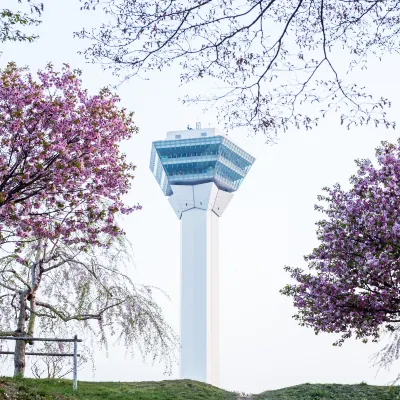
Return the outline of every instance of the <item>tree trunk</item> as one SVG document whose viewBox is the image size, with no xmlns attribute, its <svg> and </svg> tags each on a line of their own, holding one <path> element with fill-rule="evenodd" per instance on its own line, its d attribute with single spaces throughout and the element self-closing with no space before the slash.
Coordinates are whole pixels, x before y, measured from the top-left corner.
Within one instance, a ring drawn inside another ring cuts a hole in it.
<svg viewBox="0 0 400 400">
<path fill-rule="evenodd" d="M 36 314 L 36 292 L 41 280 L 43 270 L 40 264 L 40 259 L 42 248 L 42 240 L 39 240 L 35 261 L 32 266 L 31 281 L 31 288 L 27 290 L 18 292 L 20 296 L 19 303 L 19 311 L 17 331 L 17 336 L 33 336 Z M 26 364 L 25 359 L 26 347 L 28 343 L 33 345 L 33 341 L 17 340 L 16 339 L 14 355 L 14 377 L 24 377 Z M 28 329 L 25 333 L 25 327 L 27 320 L 27 300 L 30 299 L 30 315 L 28 323 Z M 39 272 L 36 268 L 40 265 Z"/>
<path fill-rule="evenodd" d="M 20 378 L 24 377 L 25 369 L 26 364 L 25 363 L 26 341 L 20 340 L 15 340 L 14 363 L 14 377 L 18 377 Z M 28 291 L 19 291 L 19 310 L 17 332 L 17 336 L 24 336 L 25 332 L 26 314 L 26 298 Z"/>
<path fill-rule="evenodd" d="M 26 365 L 25 360 L 26 342 L 22 340 L 16 340 L 15 346 L 14 359 L 14 377 L 19 378 L 23 378 L 25 373 L 25 367 Z"/>
</svg>

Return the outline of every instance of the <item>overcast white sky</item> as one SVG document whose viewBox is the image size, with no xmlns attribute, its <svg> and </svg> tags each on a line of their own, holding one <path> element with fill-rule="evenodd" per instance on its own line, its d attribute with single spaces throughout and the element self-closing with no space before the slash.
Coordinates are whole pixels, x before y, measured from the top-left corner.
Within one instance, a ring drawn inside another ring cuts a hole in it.
<svg viewBox="0 0 400 400">
<path fill-rule="evenodd" d="M 346 131 L 339 123 L 339 115 L 334 115 L 312 132 L 296 130 L 281 135 L 278 143 L 272 146 L 264 144 L 262 135 L 252 138 L 241 132 L 229 131 L 229 137 L 258 159 L 220 221 L 221 367 L 221 388 L 255 393 L 302 383 L 355 383 L 386 384 L 397 375 L 396 365 L 391 372 L 382 371 L 378 375 L 369 358 L 383 345 L 348 341 L 342 348 L 332 347 L 337 336 L 327 335 L 314 336 L 313 330 L 299 327 L 291 317 L 295 313 L 290 300 L 280 295 L 279 291 L 289 280 L 283 265 L 304 266 L 303 255 L 310 253 L 316 244 L 314 223 L 320 216 L 312 209 L 322 187 L 339 182 L 346 185 L 351 174 L 355 172 L 354 158 L 373 157 L 375 148 L 381 140 L 397 140 L 397 131 L 367 127 Z M 166 70 L 152 75 L 150 81 L 136 80 L 122 86 L 119 93 L 126 108 L 135 111 L 140 133 L 122 149 L 137 166 L 136 178 L 127 201 L 142 204 L 144 209 L 125 219 L 124 226 L 134 247 L 136 267 L 131 271 L 135 281 L 157 286 L 167 292 L 171 300 L 160 300 L 167 320 L 178 332 L 179 324 L 179 222 L 148 168 L 151 142 L 164 138 L 167 131 L 185 129 L 188 123 L 194 125 L 197 118 L 206 126 L 218 127 L 212 114 L 202 115 L 199 108 L 183 106 L 177 99 L 188 88 L 178 89 L 177 70 Z M 72 37 L 72 32 L 93 23 L 94 14 L 80 12 L 78 0 L 46 0 L 39 42 L 32 44 L 2 44 L 1 68 L 11 59 L 21 65 L 29 65 L 34 72 L 51 60 L 59 69 L 64 62 L 83 70 L 83 84 L 93 93 L 111 81 L 111 76 L 97 66 L 86 64 L 77 51 L 84 44 Z M 111 347 L 108 359 L 103 353 L 96 353 L 96 372 L 93 376 L 90 364 L 78 375 L 81 380 L 131 381 L 165 379 L 162 366 L 127 357 L 121 347 Z M 385 63 L 372 62 L 368 71 L 359 76 L 377 93 L 389 96 L 393 102 L 393 116 L 398 114 L 400 96 L 397 67 L 399 58 L 386 58 Z M 178 379 L 177 365 L 168 379 Z"/>
</svg>

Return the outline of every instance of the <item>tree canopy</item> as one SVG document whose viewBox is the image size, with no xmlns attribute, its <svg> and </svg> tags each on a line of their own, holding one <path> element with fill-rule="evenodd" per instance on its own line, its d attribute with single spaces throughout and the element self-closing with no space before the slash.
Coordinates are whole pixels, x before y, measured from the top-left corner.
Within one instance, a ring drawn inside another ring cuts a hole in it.
<svg viewBox="0 0 400 400">
<path fill-rule="evenodd" d="M 400 3 L 396 0 L 160 0 L 155 1 L 141 0 L 81 0 L 85 9 L 100 7 L 105 10 L 108 20 L 103 25 L 90 31 L 83 29 L 75 34 L 81 38 L 89 38 L 92 42 L 85 52 L 87 59 L 100 64 L 127 79 L 150 70 L 161 70 L 175 64 L 180 64 L 181 81 L 185 83 L 209 77 L 220 82 L 220 90 L 209 95 L 186 97 L 185 101 L 211 101 L 216 103 L 220 118 L 230 126 L 251 126 L 255 132 L 264 132 L 271 140 L 278 130 L 285 130 L 291 125 L 307 129 L 311 128 L 330 110 L 340 111 L 341 123 L 349 127 L 370 122 L 388 127 L 394 125 L 385 114 L 391 102 L 385 98 L 373 98 L 365 88 L 348 79 L 346 72 L 365 67 L 368 57 L 372 55 L 379 57 L 391 52 L 397 52 L 399 41 L 398 27 L 400 16 Z M 303 108 L 312 103 L 313 107 Z"/>
<path fill-rule="evenodd" d="M 370 338 L 376 342 L 384 332 L 399 332 L 400 310 L 400 141 L 396 144 L 385 142 L 376 150 L 377 159 L 375 164 L 367 159 L 357 161 L 358 171 L 350 180 L 351 188 L 347 191 L 336 185 L 331 188 L 325 188 L 326 195 L 319 196 L 320 204 L 314 207 L 326 217 L 317 223 L 317 234 L 320 244 L 311 254 L 305 257 L 310 271 L 306 272 L 300 268 L 286 268 L 296 283 L 287 285 L 281 292 L 293 299 L 297 312 L 294 317 L 301 325 L 314 328 L 315 332 L 342 333 L 341 338 L 335 343 L 340 345 L 348 338 L 353 336 L 366 342 Z M 397 347 L 397 358 L 399 354 L 399 336 L 397 333 L 396 346 L 387 348 L 393 354 L 393 349 Z"/>
<path fill-rule="evenodd" d="M 115 216 L 120 212 L 127 214 L 139 207 L 127 207 L 121 198 L 130 188 L 134 167 L 120 151 L 118 143 L 129 138 L 138 130 L 132 121 L 133 114 L 118 106 L 119 98 L 106 89 L 101 90 L 99 94 L 92 96 L 82 88 L 78 71 L 73 71 L 66 65 L 60 74 L 50 65 L 43 71 L 39 71 L 36 78 L 28 71 L 10 63 L 0 74 L 0 245 L 7 243 L 18 243 L 35 238 L 61 238 L 65 243 L 100 244 L 99 238 L 120 235 L 122 231 L 115 222 Z"/>
</svg>

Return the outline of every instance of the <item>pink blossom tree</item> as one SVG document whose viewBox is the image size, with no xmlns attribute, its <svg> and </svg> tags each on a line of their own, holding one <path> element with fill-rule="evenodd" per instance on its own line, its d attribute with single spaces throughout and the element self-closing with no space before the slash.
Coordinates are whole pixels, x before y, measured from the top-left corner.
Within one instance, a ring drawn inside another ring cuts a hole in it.
<svg viewBox="0 0 400 400">
<path fill-rule="evenodd" d="M 384 142 L 376 149 L 377 165 L 368 160 L 357 160 L 358 173 L 350 178 L 351 190 L 345 191 L 338 184 L 330 188 L 324 188 L 326 196 L 319 196 L 320 204 L 314 207 L 326 217 L 318 222 L 317 236 L 321 244 L 311 254 L 305 257 L 310 271 L 306 272 L 299 268 L 285 268 L 297 282 L 286 286 L 281 292 L 293 299 L 297 312 L 294 318 L 303 326 L 312 327 L 316 333 L 323 332 L 342 333 L 341 338 L 334 344 L 339 345 L 352 336 L 365 342 L 370 338 L 377 342 L 384 331 L 397 332 L 400 320 L 400 141 L 397 145 Z"/>
<path fill-rule="evenodd" d="M 0 336 L 34 337 L 35 332 L 49 335 L 66 334 L 78 329 L 92 335 L 91 342 L 107 343 L 106 333 L 117 335 L 127 348 L 138 346 L 142 353 L 170 359 L 170 349 L 176 339 L 170 328 L 163 320 L 161 310 L 153 300 L 149 288 L 136 286 L 120 268 L 127 261 L 123 233 L 116 221 L 117 214 L 128 214 L 141 206 L 127 207 L 121 198 L 130 188 L 134 167 L 119 150 L 120 141 L 129 139 L 137 130 L 130 113 L 118 107 L 119 98 L 106 89 L 92 96 L 82 89 L 78 71 L 73 71 L 66 65 L 60 74 L 49 65 L 35 77 L 26 70 L 10 63 L 0 74 Z M 14 352 L 14 376 L 23 376 L 25 371 L 25 353 L 29 340 L 17 340 Z M 97 331 L 91 321 L 99 322 Z"/>
<path fill-rule="evenodd" d="M 50 64 L 45 71 L 39 72 L 37 80 L 27 71 L 11 63 L 0 74 L 0 245 L 32 238 L 52 239 L 60 237 L 69 244 L 105 244 L 98 241 L 102 234 L 116 236 L 122 233 L 115 222 L 115 216 L 118 212 L 129 213 L 135 209 L 126 207 L 120 198 L 129 191 L 134 166 L 126 161 L 125 155 L 120 152 L 118 143 L 129 138 L 138 130 L 131 119 L 133 114 L 117 107 L 120 99 L 104 88 L 99 94 L 92 96 L 82 89 L 78 71 L 72 71 L 66 65 L 61 73 L 55 72 Z"/>
</svg>

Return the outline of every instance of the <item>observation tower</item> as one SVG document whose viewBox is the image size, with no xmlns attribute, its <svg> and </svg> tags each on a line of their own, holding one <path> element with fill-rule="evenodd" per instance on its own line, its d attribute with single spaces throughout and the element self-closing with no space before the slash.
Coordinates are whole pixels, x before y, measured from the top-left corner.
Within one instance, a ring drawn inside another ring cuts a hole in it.
<svg viewBox="0 0 400 400">
<path fill-rule="evenodd" d="M 166 140 L 156 141 L 152 144 L 150 167 L 163 192 L 167 197 L 181 223 L 181 303 L 180 334 L 181 340 L 180 375 L 181 379 L 191 379 L 209 383 L 218 387 L 219 381 L 219 253 L 218 233 L 219 219 L 223 214 L 235 191 L 237 191 L 255 159 L 213 128 L 200 128 L 200 124 L 196 124 L 196 129 L 168 132 Z"/>
</svg>

